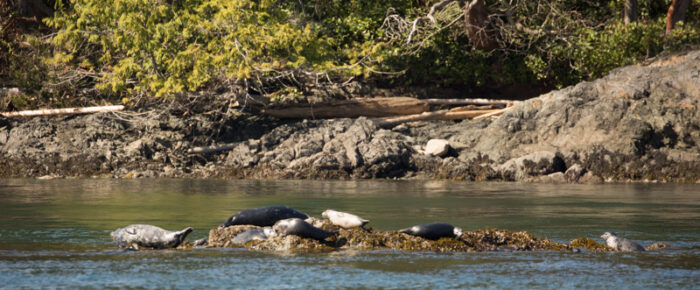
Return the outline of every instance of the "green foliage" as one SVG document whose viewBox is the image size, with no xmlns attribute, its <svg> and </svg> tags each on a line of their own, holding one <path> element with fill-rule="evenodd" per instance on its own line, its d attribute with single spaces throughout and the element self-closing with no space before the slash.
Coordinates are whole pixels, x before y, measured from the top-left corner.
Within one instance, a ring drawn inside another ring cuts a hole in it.
<svg viewBox="0 0 700 290">
<path fill-rule="evenodd" d="M 640 1 L 639 21 L 626 25 L 621 22 L 624 0 L 604 1 L 576 1 L 554 0 L 550 1 L 512 1 L 510 6 L 504 6 L 504 1 L 492 1 L 489 8 L 492 13 L 491 18 L 497 28 L 501 49 L 487 53 L 473 48 L 465 36 L 456 32 L 465 28 L 457 25 L 449 31 L 442 31 L 434 36 L 416 51 L 413 47 L 403 48 L 389 57 L 387 64 L 394 70 L 407 69 L 402 81 L 412 84 L 450 86 L 475 86 L 498 87 L 511 84 L 536 84 L 560 87 L 603 76 L 614 68 L 636 63 L 665 51 L 676 51 L 686 49 L 690 45 L 700 44 L 700 29 L 698 25 L 700 6 L 700 0 L 693 0 L 686 21 L 670 35 L 664 37 L 665 17 L 669 2 L 664 0 Z M 503 11 L 512 10 L 513 21 L 526 28 L 518 28 L 512 23 L 508 23 L 505 13 L 499 14 L 494 11 Z M 398 42 L 395 46 L 402 47 L 404 43 Z"/>
<path fill-rule="evenodd" d="M 224 85 L 240 84 L 252 91 L 280 100 L 300 98 L 308 85 L 324 79 L 343 80 L 350 77 L 388 80 L 395 85 L 494 87 L 509 85 L 537 85 L 562 86 L 602 76 L 613 68 L 637 62 L 662 52 L 686 49 L 688 45 L 700 44 L 700 0 L 693 0 L 685 22 L 669 36 L 663 36 L 665 15 L 669 0 L 640 1 L 639 22 L 626 25 L 621 22 L 624 0 L 594 1 L 580 0 L 486 1 L 502 48 L 487 53 L 472 47 L 460 22 L 443 30 L 449 19 L 440 19 L 435 26 L 425 24 L 419 46 L 407 47 L 404 39 L 392 39 L 383 23 L 389 13 L 397 14 L 409 21 L 425 14 L 436 1 L 309 0 L 291 1 L 261 0 L 77 0 L 68 2 L 57 1 L 57 14 L 44 22 L 56 30 L 51 49 L 35 37 L 22 38 L 32 49 L 18 49 L 17 41 L 0 38 L 0 65 L 9 68 L 0 73 L 2 81 L 26 88 L 33 88 L 42 94 L 79 87 L 96 88 L 109 95 L 127 97 L 135 93 L 162 97 Z M 405 72 L 397 77 L 373 74 L 375 70 Z M 457 15 L 462 9 L 454 4 L 446 15 Z"/>
<path fill-rule="evenodd" d="M 197 90 L 213 80 L 224 81 L 235 81 L 249 80 L 265 85 L 269 80 L 289 72 L 308 71 L 324 71 L 341 68 L 345 64 L 342 60 L 356 61 L 362 53 L 351 54 L 346 52 L 341 59 L 331 47 L 332 39 L 320 33 L 318 23 L 306 21 L 287 7 L 276 7 L 276 1 L 222 0 L 193 0 L 179 1 L 175 4 L 159 0 L 121 0 L 99 1 L 82 0 L 74 1 L 72 10 L 63 10 L 46 23 L 59 30 L 53 43 L 62 48 L 62 52 L 55 55 L 53 63 L 83 68 L 99 76 L 97 87 L 106 92 L 118 93 L 130 90 L 150 93 L 161 97 L 181 92 Z M 360 66 L 349 74 L 363 73 Z M 363 44 L 359 49 L 365 50 L 369 47 Z"/>
</svg>

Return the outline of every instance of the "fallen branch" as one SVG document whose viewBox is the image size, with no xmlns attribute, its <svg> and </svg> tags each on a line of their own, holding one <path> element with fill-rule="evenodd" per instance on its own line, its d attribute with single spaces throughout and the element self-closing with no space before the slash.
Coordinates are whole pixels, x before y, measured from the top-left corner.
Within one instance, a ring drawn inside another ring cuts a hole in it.
<svg viewBox="0 0 700 290">
<path fill-rule="evenodd" d="M 504 113 L 513 108 L 511 105 L 510 107 L 509 107 L 502 109 L 495 110 L 492 112 L 487 113 L 473 118 L 475 120 L 482 119 L 494 116 L 498 116 Z"/>
<path fill-rule="evenodd" d="M 187 150 L 187 153 L 194 154 L 207 153 L 224 151 L 233 149 L 239 143 L 228 143 L 230 144 L 226 144 L 219 146 L 205 146 L 195 147 Z"/>
<path fill-rule="evenodd" d="M 455 109 L 451 110 L 443 110 L 432 112 L 426 112 L 418 114 L 396 117 L 387 117 L 374 119 L 375 123 L 380 127 L 391 127 L 402 123 L 418 121 L 439 120 L 452 120 L 475 119 L 487 114 L 491 114 L 500 112 L 506 109 L 478 110 L 468 110 Z"/>
<path fill-rule="evenodd" d="M 425 99 L 421 100 L 431 105 L 512 105 L 515 101 L 507 100 L 503 100 L 481 99 Z"/>
<path fill-rule="evenodd" d="M 8 118 L 15 117 L 24 117 L 47 116 L 55 115 L 78 114 L 85 114 L 103 112 L 109 112 L 120 111 L 126 108 L 122 105 L 114 105 L 112 106 L 100 106 L 90 107 L 74 108 L 52 109 L 30 110 L 25 111 L 9 112 L 4 112 L 0 113 L 4 116 Z"/>
<path fill-rule="evenodd" d="M 263 111 L 264 114 L 280 118 L 353 118 L 362 116 L 373 117 L 382 117 L 400 115 L 405 115 L 421 113 L 429 110 L 429 106 L 426 102 L 414 98 L 404 97 L 396 97 L 392 98 L 376 98 L 356 99 L 325 103 L 295 105 L 278 108 L 268 108 Z"/>
</svg>

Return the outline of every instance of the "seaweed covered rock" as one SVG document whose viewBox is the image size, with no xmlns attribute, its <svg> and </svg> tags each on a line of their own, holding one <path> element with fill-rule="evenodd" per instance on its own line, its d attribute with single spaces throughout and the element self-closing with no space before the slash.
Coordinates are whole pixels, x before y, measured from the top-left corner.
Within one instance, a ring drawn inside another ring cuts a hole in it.
<svg viewBox="0 0 700 290">
<path fill-rule="evenodd" d="M 594 241 L 594 240 L 583 237 L 584 238 L 579 238 L 575 239 L 570 242 L 570 245 L 575 248 L 582 248 L 586 249 L 590 251 L 600 252 L 605 251 L 613 251 L 613 249 L 604 244 Z"/>
<path fill-rule="evenodd" d="M 478 251 L 509 250 L 527 251 L 532 250 L 555 250 L 566 251 L 571 250 L 571 246 L 553 241 L 545 238 L 539 238 L 530 233 L 523 231 L 516 232 L 500 229 L 482 229 L 476 231 L 464 232 L 462 239 L 473 247 Z"/>
<path fill-rule="evenodd" d="M 221 226 L 210 230 L 208 240 L 208 247 L 230 247 L 239 246 L 232 243 L 232 239 L 237 235 L 241 233 L 245 232 L 251 229 L 261 228 L 261 227 L 250 225 L 235 225 L 237 226 L 221 227 Z"/>
<path fill-rule="evenodd" d="M 500 229 L 481 229 L 473 231 L 466 231 L 460 238 L 442 238 L 435 240 L 431 240 L 395 231 L 382 231 L 373 229 L 355 228 L 346 229 L 331 224 L 326 220 L 314 220 L 313 225 L 324 230 L 337 233 L 322 241 L 291 235 L 284 236 L 280 235 L 274 236 L 264 240 L 251 241 L 242 246 L 248 247 L 252 250 L 281 251 L 297 251 L 306 252 L 315 251 L 391 249 L 411 251 L 454 252 L 489 251 L 523 251 L 546 250 L 569 251 L 576 247 L 581 247 L 593 250 L 597 247 L 606 247 L 593 241 L 591 244 L 573 245 L 562 244 L 545 238 L 539 238 L 527 232 L 522 231 L 517 232 Z M 230 241 L 236 236 L 250 229 L 259 227 L 253 226 L 231 226 L 211 229 L 209 236 L 209 247 L 240 247 Z"/>
</svg>

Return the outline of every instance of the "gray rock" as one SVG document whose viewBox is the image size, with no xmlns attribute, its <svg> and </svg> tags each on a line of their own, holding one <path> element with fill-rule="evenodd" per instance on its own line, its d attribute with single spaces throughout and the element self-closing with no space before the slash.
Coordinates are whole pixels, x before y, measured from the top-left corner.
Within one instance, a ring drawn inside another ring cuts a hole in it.
<svg viewBox="0 0 700 290">
<path fill-rule="evenodd" d="M 548 151 L 540 151 L 516 158 L 511 159 L 500 166 L 496 168 L 506 180 L 523 180 L 529 177 L 534 176 L 547 175 L 556 172 L 563 172 L 565 169 L 565 165 L 563 159 L 556 153 Z"/>
<path fill-rule="evenodd" d="M 586 173 L 586 170 L 579 164 L 575 164 L 568 168 L 564 174 L 567 181 L 573 183 L 578 182 L 581 177 Z"/>
<path fill-rule="evenodd" d="M 599 184 L 604 183 L 603 177 L 602 179 L 601 177 L 594 175 L 591 171 L 587 172 L 578 180 L 579 183 L 590 184 Z"/>
<path fill-rule="evenodd" d="M 531 177 L 526 179 L 527 182 L 548 183 L 549 184 L 560 184 L 567 183 L 567 180 L 564 173 L 560 172 L 556 172 L 554 173 L 542 176 Z"/>
</svg>

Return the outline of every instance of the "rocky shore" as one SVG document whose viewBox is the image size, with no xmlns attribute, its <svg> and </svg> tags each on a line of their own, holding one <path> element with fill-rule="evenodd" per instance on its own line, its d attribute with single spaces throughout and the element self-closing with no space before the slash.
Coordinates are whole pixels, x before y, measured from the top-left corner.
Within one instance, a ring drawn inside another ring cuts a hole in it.
<svg viewBox="0 0 700 290">
<path fill-rule="evenodd" d="M 603 182 L 636 181 L 698 183 L 700 179 L 700 50 L 667 57 L 646 64 L 616 69 L 604 78 L 555 91 L 515 104 L 513 108 L 498 118 L 477 120 L 416 122 L 403 124 L 390 128 L 380 128 L 370 119 L 280 120 L 243 113 L 232 107 L 231 99 L 220 96 L 197 96 L 197 106 L 191 98 L 180 102 L 163 102 L 153 105 L 133 105 L 128 112 L 24 119 L 8 119 L 0 116 L 0 177 L 103 177 L 126 178 L 151 177 L 288 178 L 314 179 L 381 178 L 526 181 L 539 182 Z M 191 154 L 187 151 L 193 147 L 232 144 L 233 150 L 210 153 Z M 426 154 L 426 145 L 430 139 L 446 140 L 448 145 L 441 153 Z"/>
</svg>

